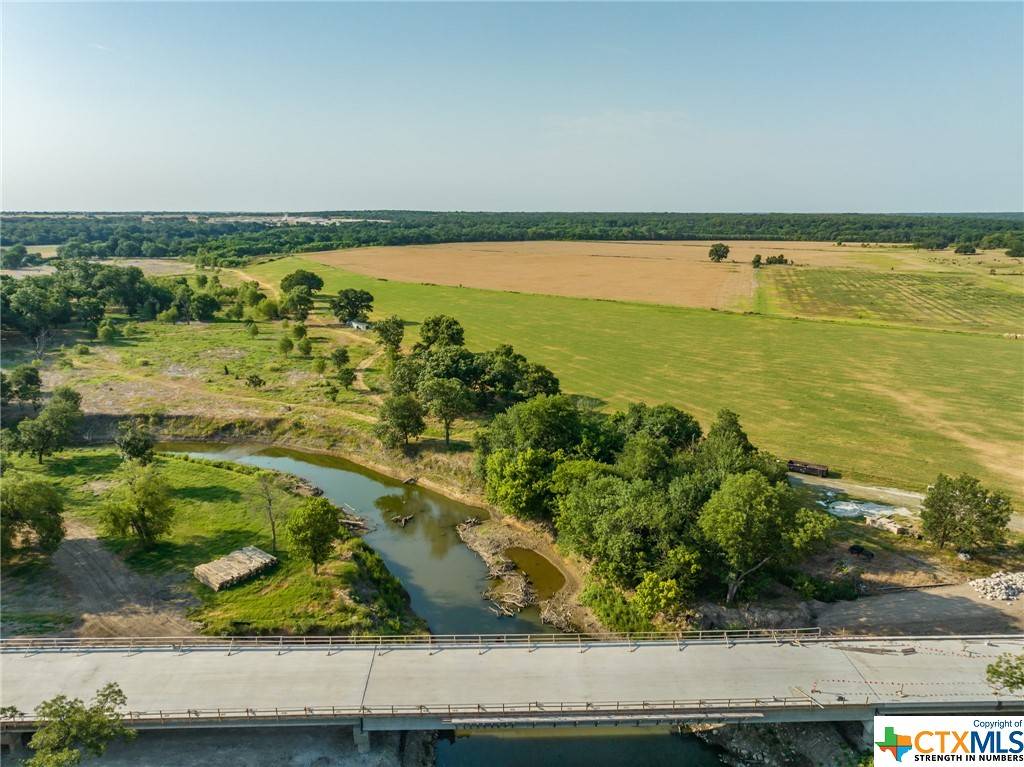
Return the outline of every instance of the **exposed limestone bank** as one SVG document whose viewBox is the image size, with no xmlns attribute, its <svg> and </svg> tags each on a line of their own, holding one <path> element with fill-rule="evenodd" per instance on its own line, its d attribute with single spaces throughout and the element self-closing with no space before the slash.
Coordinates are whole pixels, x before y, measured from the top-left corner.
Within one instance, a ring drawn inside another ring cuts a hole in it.
<svg viewBox="0 0 1024 767">
<path fill-rule="evenodd" d="M 710 725 L 695 725 L 689 729 L 702 740 L 724 750 L 720 758 L 723 763 L 732 767 L 756 767 L 762 765 L 797 767 L 853 767 L 860 762 L 863 747 L 861 724 L 857 722 L 835 723 L 746 724 Z"/>
<path fill-rule="evenodd" d="M 796 604 L 775 606 L 747 605 L 732 607 L 711 603 L 703 603 L 695 611 L 695 627 L 703 629 L 730 629 L 739 627 L 754 629 L 804 628 L 815 625 L 816 614 L 813 607 L 822 603 L 801 602 Z"/>
</svg>

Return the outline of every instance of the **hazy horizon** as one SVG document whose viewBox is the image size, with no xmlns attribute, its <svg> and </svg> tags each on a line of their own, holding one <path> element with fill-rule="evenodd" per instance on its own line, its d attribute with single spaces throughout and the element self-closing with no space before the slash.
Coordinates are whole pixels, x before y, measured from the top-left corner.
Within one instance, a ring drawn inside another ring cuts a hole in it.
<svg viewBox="0 0 1024 767">
<path fill-rule="evenodd" d="M 1019 3 L 922 3 L 905 4 L 787 3 L 633 4 L 10 4 L 2 5 L 2 209 L 13 211 L 198 212 L 433 211 L 928 213 L 1024 211 L 1024 7 Z"/>
</svg>

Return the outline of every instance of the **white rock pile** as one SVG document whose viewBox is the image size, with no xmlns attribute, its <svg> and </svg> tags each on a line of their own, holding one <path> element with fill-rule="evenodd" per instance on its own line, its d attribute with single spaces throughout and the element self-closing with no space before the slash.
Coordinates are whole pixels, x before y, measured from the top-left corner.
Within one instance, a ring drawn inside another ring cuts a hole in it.
<svg viewBox="0 0 1024 767">
<path fill-rule="evenodd" d="M 996 572 L 990 577 L 973 580 L 969 583 L 983 598 L 989 600 L 1001 600 L 1010 601 L 1015 600 L 1020 596 L 1024 595 L 1024 572 L 1009 573 L 1005 572 Z"/>
</svg>

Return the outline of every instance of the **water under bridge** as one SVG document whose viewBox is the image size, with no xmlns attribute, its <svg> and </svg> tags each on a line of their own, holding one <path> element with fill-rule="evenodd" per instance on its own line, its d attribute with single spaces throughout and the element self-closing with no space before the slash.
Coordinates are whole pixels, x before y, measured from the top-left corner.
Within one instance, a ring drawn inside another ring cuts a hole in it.
<svg viewBox="0 0 1024 767">
<path fill-rule="evenodd" d="M 0 722 L 6 731 L 32 730 L 35 705 L 58 694 L 87 699 L 108 682 L 117 682 L 127 696 L 130 723 L 137 728 L 268 726 L 321 723 L 353 726 L 357 735 L 373 730 L 680 724 L 698 722 L 752 722 L 869 720 L 874 713 L 919 714 L 932 712 L 990 714 L 1024 711 L 1024 696 L 1009 695 L 986 682 L 986 666 L 1003 652 L 1024 652 L 1024 635 L 911 637 L 824 636 L 817 628 L 798 630 L 587 635 L 500 635 L 341 637 L 38 638 L 0 640 L 0 703 L 26 713 Z"/>
</svg>

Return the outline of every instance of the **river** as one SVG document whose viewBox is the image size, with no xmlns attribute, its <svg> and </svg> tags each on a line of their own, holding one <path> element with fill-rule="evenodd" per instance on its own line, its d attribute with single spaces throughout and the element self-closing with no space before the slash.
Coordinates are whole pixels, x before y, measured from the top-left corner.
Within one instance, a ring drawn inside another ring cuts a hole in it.
<svg viewBox="0 0 1024 767">
<path fill-rule="evenodd" d="M 483 561 L 460 542 L 455 527 L 469 516 L 485 517 L 487 512 L 414 485 L 408 485 L 338 457 L 279 448 L 241 445 L 229 446 L 205 443 L 166 443 L 159 449 L 291 473 L 321 488 L 332 502 L 349 506 L 370 523 L 371 530 L 363 537 L 379 554 L 410 595 L 413 610 L 427 621 L 432 633 L 536 633 L 553 631 L 542 623 L 534 607 L 514 618 L 494 616 L 482 594 L 489 584 Z M 474 734 L 438 743 L 437 764 L 441 767 L 486 764 L 490 767 L 527 764 L 585 765 L 589 767 L 672 764 L 699 767 L 719 764 L 715 751 L 692 736 L 673 735 L 666 731 L 630 729 L 625 736 L 621 732 L 562 730 Z M 535 552 L 513 548 L 507 554 L 531 578 L 542 595 L 558 588 L 560 575 L 553 565 Z M 404 527 L 391 518 L 413 515 Z"/>
</svg>

